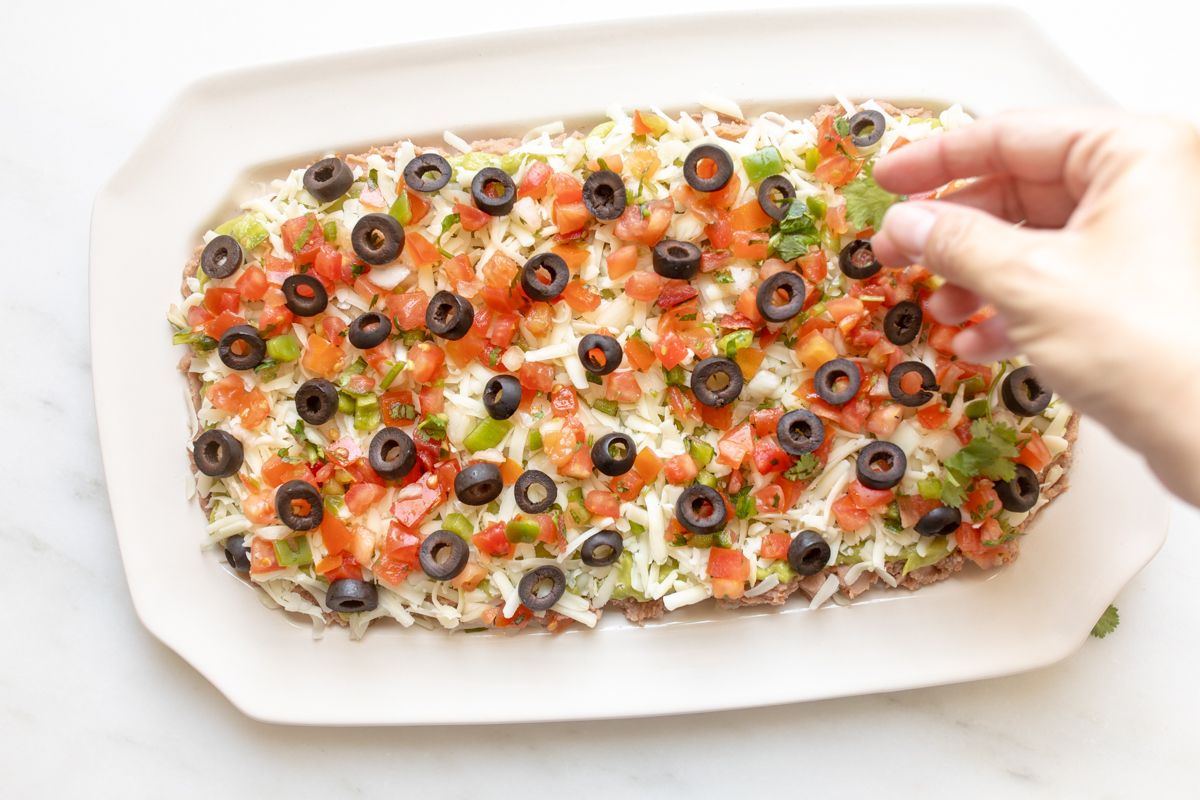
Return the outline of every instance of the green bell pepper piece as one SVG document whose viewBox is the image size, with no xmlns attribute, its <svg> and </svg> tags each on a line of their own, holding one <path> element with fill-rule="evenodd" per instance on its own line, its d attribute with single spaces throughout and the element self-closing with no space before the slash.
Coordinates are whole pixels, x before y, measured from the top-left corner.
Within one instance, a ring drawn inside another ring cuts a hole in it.
<svg viewBox="0 0 1200 800">
<path fill-rule="evenodd" d="M 303 566 L 313 563 L 313 557 L 307 535 L 302 535 L 291 540 L 277 540 L 273 544 L 278 564 L 283 567 Z"/>
<path fill-rule="evenodd" d="M 591 515 L 584 505 L 584 497 L 582 487 L 575 486 L 569 490 L 567 496 L 567 511 L 576 525 L 582 525 L 590 520 Z"/>
<path fill-rule="evenodd" d="M 714 448 L 710 445 L 696 437 L 688 437 L 686 441 L 687 449 L 689 454 L 696 463 L 698 467 L 704 467 L 710 463 L 714 455 Z"/>
<path fill-rule="evenodd" d="M 943 487 L 940 479 L 933 476 L 928 476 L 918 480 L 918 492 L 924 499 L 931 500 L 935 500 L 940 499 Z"/>
<path fill-rule="evenodd" d="M 398 187 L 398 196 L 389 209 L 389 215 L 396 219 L 402 225 L 408 225 L 412 218 L 412 213 L 409 202 L 407 192 L 403 187 Z"/>
<path fill-rule="evenodd" d="M 616 401 L 601 398 L 593 401 L 593 408 L 602 413 L 611 416 L 616 416 L 618 412 L 618 405 Z"/>
<path fill-rule="evenodd" d="M 344 414 L 352 414 L 355 412 L 356 404 L 355 398 L 344 392 L 339 392 L 338 407 L 338 411 Z"/>
<path fill-rule="evenodd" d="M 781 154 L 775 146 L 768 146 L 748 155 L 742 157 L 742 162 L 750 181 L 756 183 L 767 177 L 783 172 L 785 167 Z"/>
<path fill-rule="evenodd" d="M 378 399 L 373 393 L 355 398 L 354 421 L 355 429 L 361 431 L 372 431 L 381 424 L 381 412 Z"/>
<path fill-rule="evenodd" d="M 289 333 L 269 339 L 266 344 L 267 355 L 278 362 L 290 362 L 299 358 L 301 349 L 297 337 Z"/>
<path fill-rule="evenodd" d="M 466 437 L 463 443 L 468 451 L 475 452 L 496 447 L 504 438 L 512 428 L 512 423 L 508 420 L 489 419 L 482 420 Z"/>
<path fill-rule="evenodd" d="M 717 488 L 717 478 L 707 471 L 700 471 L 696 479 L 696 482 L 711 488 Z"/>
<path fill-rule="evenodd" d="M 237 240 L 247 254 L 268 239 L 268 230 L 251 214 L 244 214 L 219 225 L 214 229 L 216 233 L 231 236 Z"/>
<path fill-rule="evenodd" d="M 381 382 L 380 387 L 386 391 L 393 384 L 405 367 L 406 362 L 401 360 L 391 366 Z"/>
<path fill-rule="evenodd" d="M 914 570 L 937 563 L 947 556 L 949 552 L 947 537 L 932 537 L 927 542 L 925 556 L 919 556 L 914 548 L 908 555 L 902 572 L 902 576 Z"/>
<path fill-rule="evenodd" d="M 527 440 L 527 447 L 532 453 L 543 448 L 543 439 L 540 430 L 534 429 L 529 432 Z"/>
<path fill-rule="evenodd" d="M 473 532 L 473 527 L 465 515 L 455 512 L 448 515 L 443 522 L 443 528 L 452 532 L 465 540 L 469 540 Z"/>
<path fill-rule="evenodd" d="M 518 517 L 507 523 L 505 531 L 508 541 L 514 543 L 531 543 L 537 540 L 541 529 L 539 523 L 535 520 Z"/>
</svg>

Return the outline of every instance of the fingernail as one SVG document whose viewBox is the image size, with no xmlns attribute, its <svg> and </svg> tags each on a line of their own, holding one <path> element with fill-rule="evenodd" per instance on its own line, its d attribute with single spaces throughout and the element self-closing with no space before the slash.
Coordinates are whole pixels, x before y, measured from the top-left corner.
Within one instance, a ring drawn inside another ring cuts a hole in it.
<svg viewBox="0 0 1200 800">
<path fill-rule="evenodd" d="M 884 226 L 891 240 L 900 251 L 913 263 L 921 261 L 924 255 L 926 243 L 937 216 L 933 211 L 923 204 L 905 202 L 892 206 L 886 213 Z"/>
</svg>

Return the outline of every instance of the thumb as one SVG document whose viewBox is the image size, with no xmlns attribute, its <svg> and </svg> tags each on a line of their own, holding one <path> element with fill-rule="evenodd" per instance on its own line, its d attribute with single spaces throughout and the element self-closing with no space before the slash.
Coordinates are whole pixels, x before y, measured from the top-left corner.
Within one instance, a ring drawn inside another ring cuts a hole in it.
<svg viewBox="0 0 1200 800">
<path fill-rule="evenodd" d="M 872 240 L 873 249 L 882 262 L 893 267 L 919 263 L 953 283 L 972 291 L 991 301 L 1002 300 L 1008 292 L 1027 284 L 1029 269 L 1026 256 L 1034 251 L 1039 238 L 1038 232 L 1019 228 L 979 210 L 950 202 L 926 201 L 912 201 L 897 204 L 887 211 L 881 230 Z"/>
</svg>

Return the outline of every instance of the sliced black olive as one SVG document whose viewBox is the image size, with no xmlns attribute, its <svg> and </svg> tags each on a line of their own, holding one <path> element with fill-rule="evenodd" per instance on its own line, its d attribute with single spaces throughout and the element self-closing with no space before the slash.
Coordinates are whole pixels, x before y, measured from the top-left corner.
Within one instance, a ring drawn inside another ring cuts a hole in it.
<svg viewBox="0 0 1200 800">
<path fill-rule="evenodd" d="M 321 203 L 329 203 L 344 195 L 352 185 L 354 178 L 352 170 L 344 161 L 336 157 L 329 157 L 316 162 L 305 171 L 302 184 L 312 197 Z"/>
<path fill-rule="evenodd" d="M 488 380 L 484 387 L 482 401 L 486 410 L 493 419 L 506 419 L 512 416 L 518 408 L 522 399 L 523 391 L 519 379 L 512 375 L 505 374 L 494 376 Z"/>
<path fill-rule="evenodd" d="M 724 149 L 716 145 L 704 144 L 693 148 L 686 156 L 683 167 L 683 174 L 688 184 L 697 191 L 713 192 L 723 189 L 733 175 L 734 168 L 732 160 Z M 702 178 L 697 170 L 702 161 L 711 161 L 715 167 L 715 173 L 710 178 Z"/>
<path fill-rule="evenodd" d="M 1013 413 L 1019 416 L 1036 416 L 1047 408 L 1052 397 L 1052 392 L 1043 386 L 1029 366 L 1024 366 L 1016 369 L 1005 378 L 1001 387 L 1001 397 L 1006 407 Z"/>
<path fill-rule="evenodd" d="M 555 483 L 547 474 L 538 470 L 526 470 L 516 480 L 514 486 L 514 498 L 518 507 L 524 512 L 530 514 L 537 514 L 542 513 L 550 509 L 557 499 L 558 491 Z"/>
<path fill-rule="evenodd" d="M 360 218 L 352 230 L 351 237 L 352 246 L 358 258 L 367 264 L 375 266 L 383 265 L 393 261 L 399 257 L 405 242 L 405 232 L 399 221 L 389 214 L 381 213 L 371 213 Z"/>
<path fill-rule="evenodd" d="M 503 216 L 510 212 L 516 200 L 516 187 L 510 176 L 501 169 L 493 167 L 486 167 L 478 171 L 471 182 L 471 195 L 477 207 L 491 216 Z"/>
<path fill-rule="evenodd" d="M 691 376 L 690 385 L 697 401 L 709 407 L 723 407 L 737 399 L 743 389 L 744 378 L 740 368 L 732 359 L 718 356 L 713 356 L 703 360 L 694 368 Z"/>
<path fill-rule="evenodd" d="M 330 420 L 336 412 L 339 404 L 339 394 L 336 386 L 328 380 L 317 378 L 306 380 L 299 388 L 295 396 L 295 403 L 298 415 L 307 423 L 320 425 Z"/>
<path fill-rule="evenodd" d="M 888 389 L 891 396 L 896 402 L 907 407 L 919 407 L 931 400 L 938 388 L 935 376 L 932 370 L 922 362 L 913 360 L 900 363 L 888 373 Z M 904 378 L 910 374 L 917 374 L 920 379 L 920 389 L 915 392 L 908 392 L 903 388 Z"/>
<path fill-rule="evenodd" d="M 756 306 L 762 317 L 770 322 L 783 322 L 796 316 L 802 311 L 806 296 L 805 283 L 799 274 L 789 271 L 782 271 L 769 276 L 760 286 L 756 295 Z M 780 304 L 778 295 L 782 291 L 786 299 Z"/>
<path fill-rule="evenodd" d="M 596 440 L 591 451 L 592 460 L 596 469 L 607 476 L 618 476 L 627 473 L 632 467 L 637 454 L 634 440 L 625 432 L 613 432 L 605 435 Z"/>
<path fill-rule="evenodd" d="M 797 457 L 815 451 L 824 442 L 825 430 L 822 420 L 815 414 L 807 409 L 796 409 L 783 415 L 777 423 L 776 434 L 779 445 L 787 454 Z"/>
<path fill-rule="evenodd" d="M 569 267 L 561 256 L 551 252 L 545 252 L 531 257 L 523 266 L 520 275 L 520 284 L 526 295 L 535 300 L 550 301 L 558 297 L 566 287 L 570 277 Z"/>
<path fill-rule="evenodd" d="M 559 567 L 552 565 L 543 565 L 532 570 L 524 575 L 518 585 L 518 596 L 522 604 L 531 611 L 544 611 L 550 609 L 564 594 L 566 586 L 565 575 Z"/>
<path fill-rule="evenodd" d="M 292 480 L 285 483 L 276 490 L 275 509 L 280 521 L 289 528 L 295 531 L 306 531 L 314 529 L 319 526 L 323 518 L 324 510 L 320 492 L 314 485 L 302 480 Z"/>
<path fill-rule="evenodd" d="M 675 503 L 675 517 L 682 526 L 693 533 L 702 534 L 714 533 L 722 529 L 726 523 L 727 513 L 724 499 L 717 490 L 702 484 L 695 484 L 683 490 Z"/>
<path fill-rule="evenodd" d="M 923 536 L 943 536 L 955 532 L 961 523 L 962 515 L 958 508 L 943 506 L 938 506 L 925 513 L 915 524 L 914 529 Z"/>
<path fill-rule="evenodd" d="M 812 575 L 819 572 L 827 566 L 831 555 L 831 549 L 827 541 L 817 532 L 810 530 L 804 530 L 792 539 L 788 549 L 787 556 L 788 563 L 797 574 L 804 576 Z"/>
<path fill-rule="evenodd" d="M 675 240 L 665 239 L 654 245 L 652 253 L 652 263 L 655 272 L 664 277 L 672 279 L 689 280 L 698 273 L 701 260 L 701 249 L 693 243 Z"/>
<path fill-rule="evenodd" d="M 594 375 L 606 375 L 616 370 L 622 362 L 624 353 L 620 344 L 614 337 L 601 334 L 588 334 L 581 339 L 577 349 L 579 359 L 586 370 Z M 594 351 L 599 351 L 599 358 L 594 355 Z"/>
<path fill-rule="evenodd" d="M 481 462 L 469 466 L 459 472 L 454 481 L 454 491 L 459 501 L 469 505 L 478 506 L 487 505 L 499 496 L 503 488 L 503 483 L 498 467 L 493 463 Z"/>
<path fill-rule="evenodd" d="M 861 110 L 850 117 L 848 122 L 852 142 L 856 148 L 866 148 L 875 144 L 881 139 L 886 128 L 886 119 L 881 112 L 873 110 Z"/>
<path fill-rule="evenodd" d="M 249 370 L 259 365 L 264 359 L 267 345 L 255 327 L 248 325 L 237 325 L 228 329 L 221 337 L 218 343 L 218 354 L 222 362 L 232 370 Z"/>
<path fill-rule="evenodd" d="M 879 272 L 882 266 L 875 257 L 870 241 L 866 239 L 855 239 L 843 247 L 839 255 L 839 267 L 843 274 L 850 278 L 859 280 L 868 278 Z"/>
<path fill-rule="evenodd" d="M 772 175 L 762 181 L 757 192 L 757 199 L 761 209 L 770 217 L 775 220 L 780 221 L 786 217 L 791 204 L 795 199 L 797 195 L 795 188 L 787 178 L 781 175 Z"/>
<path fill-rule="evenodd" d="M 241 265 L 243 261 L 243 251 L 237 240 L 228 235 L 219 235 L 207 244 L 201 254 L 200 265 L 203 270 L 210 278 L 219 279 L 231 276 Z"/>
<path fill-rule="evenodd" d="M 202 473 L 211 477 L 227 477 L 236 473 L 243 462 L 243 445 L 227 431 L 211 429 L 200 434 L 193 442 L 193 459 L 197 469 Z"/>
<path fill-rule="evenodd" d="M 837 358 L 827 362 L 817 369 L 814 375 L 814 384 L 816 392 L 822 400 L 833 405 L 843 405 L 853 398 L 860 388 L 862 376 L 858 365 L 844 358 Z"/>
<path fill-rule="evenodd" d="M 1011 512 L 1022 512 L 1029 511 L 1036 503 L 1040 494 L 1040 487 L 1037 474 L 1029 467 L 1023 464 L 1016 464 L 1014 478 L 1008 481 L 996 481 L 994 487 L 1004 509 Z"/>
<path fill-rule="evenodd" d="M 389 480 L 397 480 L 406 476 L 412 469 L 416 462 L 416 450 L 414 442 L 407 432 L 397 427 L 389 426 L 382 429 L 372 438 L 368 451 L 368 464 L 382 477 Z"/>
<path fill-rule="evenodd" d="M 418 557 L 421 569 L 431 579 L 441 581 L 450 580 L 459 575 L 466 566 L 470 553 L 469 547 L 464 539 L 452 532 L 443 529 L 435 531 L 426 537 L 419 546 Z"/>
<path fill-rule="evenodd" d="M 282 285 L 285 303 L 289 310 L 297 316 L 306 317 L 314 316 L 324 311 L 328 304 L 328 294 L 319 279 L 309 274 L 295 274 L 285 279 Z"/>
<path fill-rule="evenodd" d="M 590 536 L 582 545 L 580 551 L 581 559 L 585 565 L 599 567 L 611 565 L 618 560 L 623 550 L 623 541 L 621 536 L 616 530 L 604 530 Z"/>
<path fill-rule="evenodd" d="M 358 579 L 344 578 L 332 582 L 327 590 L 325 602 L 327 608 L 331 611 L 345 613 L 370 612 L 378 607 L 378 592 L 375 585 Z"/>
<path fill-rule="evenodd" d="M 415 191 L 423 193 L 431 193 L 439 190 L 446 186 L 452 175 L 452 168 L 448 161 L 439 154 L 431 152 L 414 157 L 404 168 L 403 175 L 406 184 Z"/>
<path fill-rule="evenodd" d="M 250 559 L 250 553 L 241 534 L 235 534 L 225 540 L 223 548 L 225 557 L 231 568 L 242 574 L 248 574 L 251 566 Z"/>
<path fill-rule="evenodd" d="M 474 320 L 474 308 L 467 299 L 450 291 L 442 290 L 434 295 L 427 306 L 425 316 L 426 326 L 430 332 L 449 340 L 460 340 L 469 332 Z"/>
<path fill-rule="evenodd" d="M 354 347 L 365 350 L 375 347 L 386 341 L 391 332 L 391 323 L 387 315 L 377 311 L 367 311 L 352 321 L 348 327 L 348 339 Z"/>
<path fill-rule="evenodd" d="M 611 170 L 601 170 L 588 177 L 583 186 L 583 201 L 589 212 L 599 220 L 610 221 L 619 218 L 625 210 L 627 202 L 625 185 L 621 177 Z"/>
<path fill-rule="evenodd" d="M 907 460 L 903 450 L 891 442 L 877 440 L 869 443 L 859 451 L 856 463 L 856 469 L 859 482 L 872 489 L 888 489 L 899 483 L 904 477 L 907 467 Z"/>
<path fill-rule="evenodd" d="M 917 302 L 906 300 L 898 303 L 887 312 L 884 321 L 884 332 L 887 339 L 892 343 L 898 345 L 905 345 L 911 342 L 919 335 L 923 322 L 923 311 Z"/>
</svg>

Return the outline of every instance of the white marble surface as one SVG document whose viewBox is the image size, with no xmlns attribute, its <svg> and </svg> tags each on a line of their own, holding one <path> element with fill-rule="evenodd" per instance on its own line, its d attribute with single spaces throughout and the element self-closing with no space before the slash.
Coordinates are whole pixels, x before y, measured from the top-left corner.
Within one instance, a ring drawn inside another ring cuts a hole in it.
<svg viewBox="0 0 1200 800">
<path fill-rule="evenodd" d="M 5 519 L 0 525 L 4 599 L 13 607 L 0 657 L 0 797 L 381 796 L 478 796 L 486 791 L 481 764 L 526 795 L 542 789 L 572 796 L 743 796 L 780 787 L 853 793 L 1114 797 L 1194 795 L 1200 704 L 1194 677 L 1200 664 L 1200 609 L 1192 565 L 1200 558 L 1200 514 L 1178 505 L 1164 552 L 1118 597 L 1123 625 L 1105 641 L 1090 640 L 1064 663 L 1029 674 L 958 686 L 753 711 L 632 721 L 455 729 L 336 730 L 278 728 L 246 720 L 194 671 L 140 628 L 129 603 L 106 500 L 91 404 L 86 296 L 88 217 L 93 195 L 183 83 L 211 72 L 264 61 L 422 38 L 438 31 L 463 33 L 669 10 L 639 2 L 563 3 L 479 4 L 430 21 L 397 2 L 355 2 L 373 25 L 343 25 L 330 3 L 308 8 L 297 2 L 164 4 L 78 4 L 7 0 L 0 24 L 0 213 L 8 243 L 0 263 L 0 313 L 8 332 L 0 338 Z M 1025 3 L 1066 50 L 1126 105 L 1155 111 L 1177 106 L 1197 120 L 1196 86 L 1179 82 L 1193 71 L 1192 24 L 1156 1 L 1112 13 L 1074 3 Z M 757 679 L 788 680 L 787 667 L 767 661 Z M 336 687 L 336 676 L 310 676 L 294 685 Z M 686 9 L 717 8 L 723 3 L 689 0 Z M 487 668 L 464 665 L 464 680 Z"/>
</svg>

